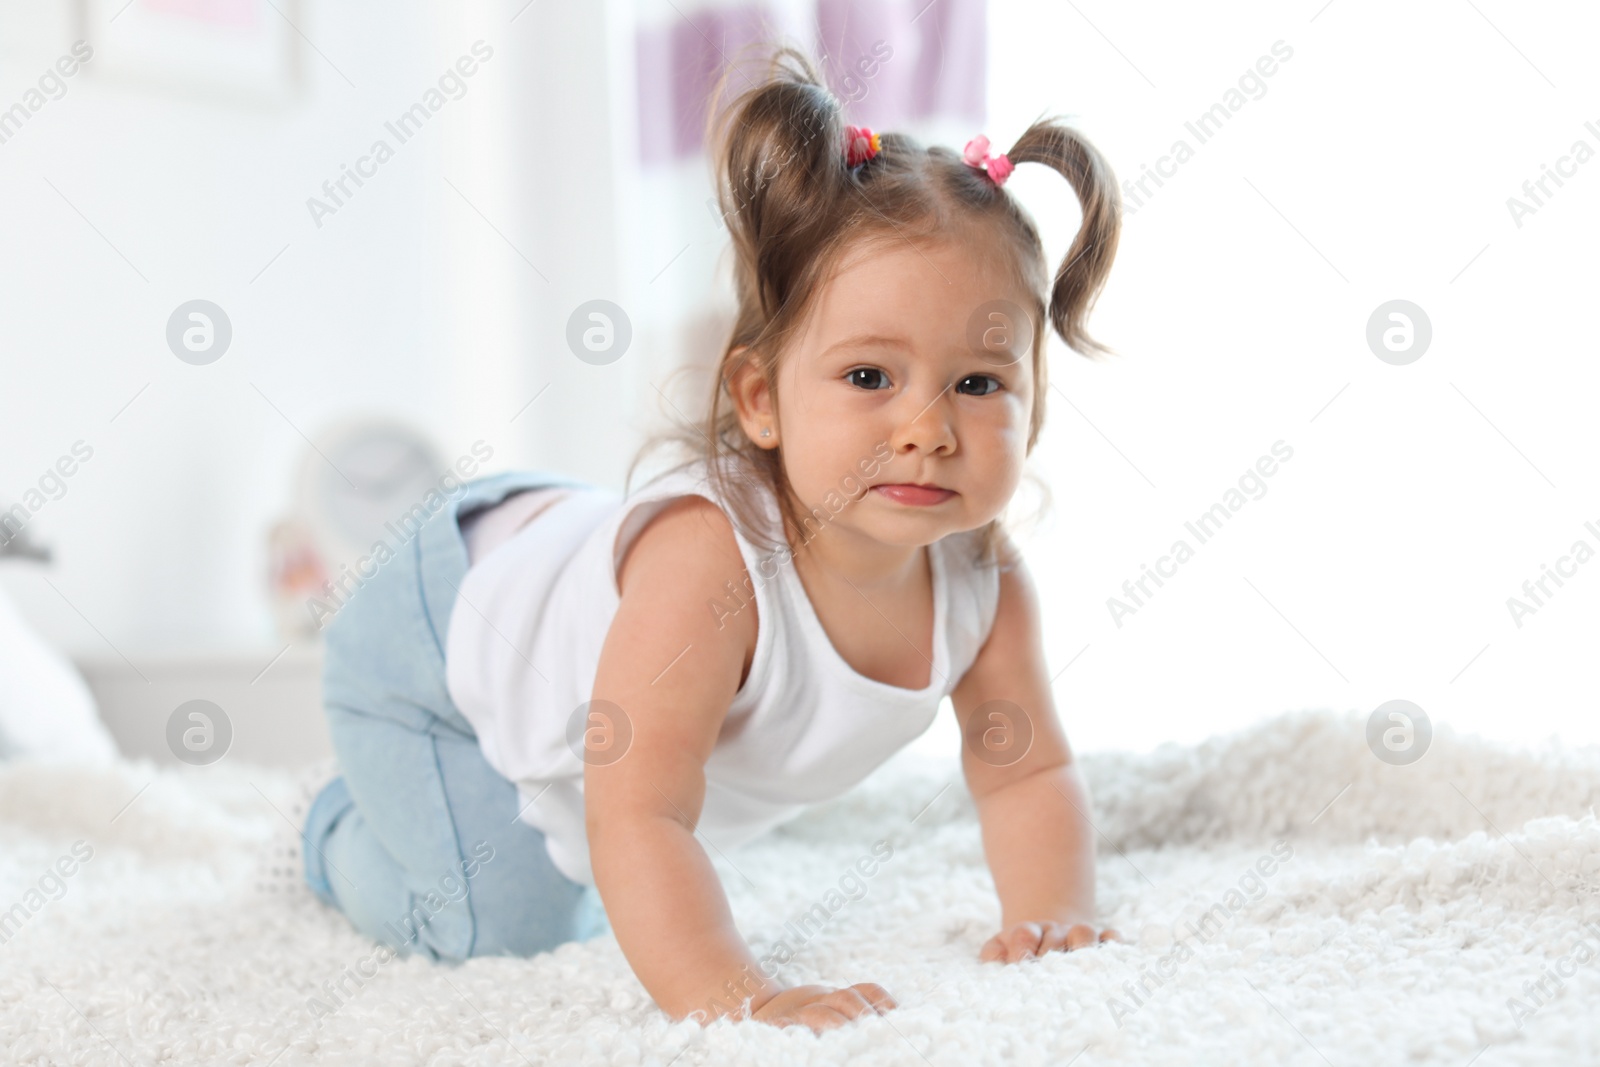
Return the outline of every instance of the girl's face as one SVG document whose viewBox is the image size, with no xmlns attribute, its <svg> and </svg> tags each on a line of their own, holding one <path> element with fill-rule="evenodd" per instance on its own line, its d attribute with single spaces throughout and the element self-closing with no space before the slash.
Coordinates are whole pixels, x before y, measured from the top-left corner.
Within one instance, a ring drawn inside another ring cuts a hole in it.
<svg viewBox="0 0 1600 1067">
<path fill-rule="evenodd" d="M 759 426 L 773 422 L 763 390 L 767 421 L 745 426 L 757 444 L 780 444 L 788 477 L 804 509 L 821 505 L 830 492 L 853 500 L 829 520 L 825 506 L 821 518 L 884 544 L 926 545 L 954 532 L 977 528 L 998 515 L 1017 489 L 1023 469 L 1034 389 L 1030 349 L 1033 327 L 991 317 L 997 306 L 1017 312 L 1030 304 L 992 239 L 975 233 L 936 241 L 877 240 L 846 252 L 832 278 L 823 285 L 807 322 L 799 330 L 779 372 L 779 407 L 771 438 L 761 439 Z M 908 502 L 878 488 L 898 484 L 933 485 L 951 492 L 934 503 Z"/>
</svg>

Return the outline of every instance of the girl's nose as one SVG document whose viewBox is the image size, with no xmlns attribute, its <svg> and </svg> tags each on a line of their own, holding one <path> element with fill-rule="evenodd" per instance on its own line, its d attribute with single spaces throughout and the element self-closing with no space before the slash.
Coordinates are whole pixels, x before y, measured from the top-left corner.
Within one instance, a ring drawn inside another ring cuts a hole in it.
<svg viewBox="0 0 1600 1067">
<path fill-rule="evenodd" d="M 906 412 L 906 416 L 898 422 L 892 440 L 894 450 L 898 453 L 911 446 L 928 453 L 949 454 L 955 450 L 956 439 L 945 399 L 952 386 L 948 385 L 930 400 L 920 402 L 917 408 Z M 907 396 L 905 404 L 917 403 L 915 399 Z"/>
</svg>

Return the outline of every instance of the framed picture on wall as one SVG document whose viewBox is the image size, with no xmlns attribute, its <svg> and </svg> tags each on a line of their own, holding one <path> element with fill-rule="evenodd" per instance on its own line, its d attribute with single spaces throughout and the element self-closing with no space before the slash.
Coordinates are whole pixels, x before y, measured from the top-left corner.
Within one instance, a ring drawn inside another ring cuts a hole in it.
<svg viewBox="0 0 1600 1067">
<path fill-rule="evenodd" d="M 267 105 L 287 102 L 302 89 L 303 71 L 300 0 L 76 0 L 77 35 L 94 47 L 94 58 L 83 69 L 93 77 L 139 84 L 191 95 Z"/>
</svg>

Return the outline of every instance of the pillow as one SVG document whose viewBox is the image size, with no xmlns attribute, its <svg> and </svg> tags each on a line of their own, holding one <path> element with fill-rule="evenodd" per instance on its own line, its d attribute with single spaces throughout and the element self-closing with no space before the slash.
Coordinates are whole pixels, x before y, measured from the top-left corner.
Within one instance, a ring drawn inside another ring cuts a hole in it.
<svg viewBox="0 0 1600 1067">
<path fill-rule="evenodd" d="M 105 765 L 118 760 L 117 746 L 100 718 L 93 695 L 71 661 L 31 629 L 0 588 L 0 759 L 82 763 Z"/>
</svg>

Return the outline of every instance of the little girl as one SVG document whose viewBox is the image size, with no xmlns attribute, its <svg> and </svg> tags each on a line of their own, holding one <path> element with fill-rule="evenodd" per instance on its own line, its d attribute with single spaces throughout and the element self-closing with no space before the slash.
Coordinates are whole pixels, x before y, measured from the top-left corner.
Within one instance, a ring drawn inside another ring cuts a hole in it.
<svg viewBox="0 0 1600 1067">
<path fill-rule="evenodd" d="M 1096 923 L 1089 801 L 1053 707 L 1035 588 L 998 519 L 1017 487 L 1045 411 L 1044 321 L 1078 351 L 1102 350 L 1082 324 L 1111 267 L 1121 206 L 1111 169 L 1092 145 L 1065 124 L 1038 121 L 1002 156 L 979 136 L 962 153 L 848 125 L 805 57 L 784 50 L 767 78 L 728 108 L 717 153 L 720 202 L 733 239 L 738 310 L 694 457 L 625 497 L 548 471 L 510 472 L 469 482 L 340 613 L 328 630 L 324 701 L 341 772 L 315 799 L 304 827 L 306 879 L 319 897 L 394 950 L 454 961 L 485 954 L 529 955 L 611 930 L 643 986 L 672 1018 L 732 1016 L 823 1029 L 896 1003 L 879 984 L 784 986 L 779 955 L 757 960 L 735 928 L 711 859 L 857 784 L 928 727 L 948 694 L 965 737 L 961 762 L 1001 907 L 1001 926 L 979 958 L 1009 962 L 1115 937 Z M 1082 204 L 1083 225 L 1052 281 L 1034 223 L 1003 186 L 1014 165 L 1043 163 L 1068 179 Z"/>
</svg>

